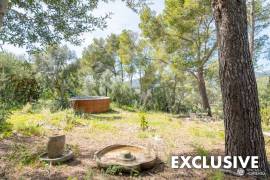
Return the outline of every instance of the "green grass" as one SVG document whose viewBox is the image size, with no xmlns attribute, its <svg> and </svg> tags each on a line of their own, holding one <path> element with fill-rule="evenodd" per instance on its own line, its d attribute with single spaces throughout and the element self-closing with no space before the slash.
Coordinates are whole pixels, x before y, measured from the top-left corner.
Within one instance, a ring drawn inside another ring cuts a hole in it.
<svg viewBox="0 0 270 180">
<path fill-rule="evenodd" d="M 13 133 L 12 132 L 12 128 L 13 128 L 11 123 L 4 122 L 0 122 L 0 140 L 2 140 L 2 139 L 10 137 Z"/>
<path fill-rule="evenodd" d="M 190 134 L 195 137 L 199 137 L 211 139 L 224 139 L 224 133 L 223 129 L 219 128 L 214 124 L 206 124 L 202 123 L 200 124 L 190 124 L 190 127 L 188 129 L 189 134 Z"/>
<path fill-rule="evenodd" d="M 71 110 L 66 110 L 53 113 L 52 113 L 47 109 L 43 109 L 38 113 L 17 111 L 12 114 L 7 121 L 9 123 L 12 125 L 12 130 L 27 136 L 33 136 L 31 135 L 39 136 L 44 135 L 48 129 L 57 129 L 62 129 L 66 131 L 70 131 L 75 127 L 81 125 L 85 125 L 89 122 L 88 121 L 87 119 L 83 119 L 77 116 L 75 116 L 74 112 Z"/>
<path fill-rule="evenodd" d="M 117 132 L 118 130 L 118 128 L 111 123 L 110 123 L 106 121 L 93 120 L 89 121 L 89 130 L 91 133 L 96 131 L 107 132 Z"/>
<path fill-rule="evenodd" d="M 43 117 L 41 115 L 27 114 L 22 114 L 17 112 L 17 113 L 12 114 L 7 121 L 8 123 L 12 124 L 12 129 L 16 132 L 20 133 L 27 136 L 33 136 L 31 135 L 39 136 L 43 135 L 45 133 L 45 129 L 40 125 Z"/>
</svg>

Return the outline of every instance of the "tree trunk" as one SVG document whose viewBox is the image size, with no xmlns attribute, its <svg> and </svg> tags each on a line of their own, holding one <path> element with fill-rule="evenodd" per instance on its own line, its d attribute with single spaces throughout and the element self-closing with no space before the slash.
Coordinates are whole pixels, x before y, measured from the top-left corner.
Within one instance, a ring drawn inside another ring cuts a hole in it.
<svg viewBox="0 0 270 180">
<path fill-rule="evenodd" d="M 170 112 L 173 113 L 176 102 L 176 95 L 177 81 L 177 76 L 175 73 L 174 80 L 173 87 L 172 102 L 170 108 Z"/>
<path fill-rule="evenodd" d="M 207 93 L 205 84 L 204 75 L 203 68 L 199 68 L 197 74 L 198 86 L 202 102 L 202 103 L 204 110 L 206 110 L 208 114 L 208 116 L 212 117 L 211 108 L 209 102 Z"/>
<path fill-rule="evenodd" d="M 121 81 L 124 82 L 124 73 L 123 66 L 122 62 L 120 62 L 121 74 Z"/>
<path fill-rule="evenodd" d="M 249 45 L 251 60 L 253 60 L 254 54 L 254 46 L 255 40 L 254 36 L 255 30 L 255 0 L 252 0 L 251 3 L 251 9 L 250 22 L 250 26 L 249 41 Z"/>
<path fill-rule="evenodd" d="M 212 6 L 213 6 L 217 30 L 219 53 L 219 63 L 221 87 L 223 102 L 225 133 L 225 151 L 226 155 L 236 156 L 259 156 L 259 169 L 268 174 L 269 170 L 265 149 L 265 144 L 261 126 L 261 121 L 258 96 L 256 79 L 249 49 L 247 25 L 246 2 L 245 0 L 213 0 Z"/>
</svg>

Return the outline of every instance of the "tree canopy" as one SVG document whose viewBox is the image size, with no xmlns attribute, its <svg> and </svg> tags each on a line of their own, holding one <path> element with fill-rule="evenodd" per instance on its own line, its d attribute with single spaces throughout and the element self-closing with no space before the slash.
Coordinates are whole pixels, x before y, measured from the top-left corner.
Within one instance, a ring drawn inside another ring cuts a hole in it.
<svg viewBox="0 0 270 180">
<path fill-rule="evenodd" d="M 97 8 L 100 2 L 108 2 L 111 0 L 67 0 L 63 1 L 53 0 L 44 0 L 40 1 L 26 0 L 10 0 L 8 4 L 8 9 L 4 17 L 2 29 L 0 33 L 0 40 L 2 44 L 6 43 L 25 47 L 29 50 L 48 46 L 46 45 L 58 44 L 65 40 L 78 45 L 82 40 L 80 35 L 85 32 L 89 32 L 94 30 L 97 28 L 106 28 L 106 20 L 109 16 L 109 12 L 100 17 L 94 16 L 93 10 Z M 122 0 L 130 7 L 135 10 L 146 2 L 143 0 Z"/>
</svg>

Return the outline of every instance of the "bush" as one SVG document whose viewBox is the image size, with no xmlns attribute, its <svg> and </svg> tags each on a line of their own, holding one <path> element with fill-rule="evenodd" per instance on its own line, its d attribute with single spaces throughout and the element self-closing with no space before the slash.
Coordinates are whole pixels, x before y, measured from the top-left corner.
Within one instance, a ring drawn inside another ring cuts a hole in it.
<svg viewBox="0 0 270 180">
<path fill-rule="evenodd" d="M 118 82 L 112 85 L 112 90 L 110 94 L 110 96 L 112 100 L 113 101 L 119 105 L 130 105 L 135 104 L 136 100 L 137 102 L 138 96 L 136 94 L 134 89 L 133 89 L 128 85 L 121 82 Z"/>
</svg>

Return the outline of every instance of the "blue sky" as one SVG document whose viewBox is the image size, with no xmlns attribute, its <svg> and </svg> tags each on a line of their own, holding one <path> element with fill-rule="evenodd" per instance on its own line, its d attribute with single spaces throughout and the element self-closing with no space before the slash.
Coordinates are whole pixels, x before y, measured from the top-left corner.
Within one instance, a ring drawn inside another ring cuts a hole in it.
<svg viewBox="0 0 270 180">
<path fill-rule="evenodd" d="M 140 20 L 138 15 L 129 8 L 122 2 L 119 0 L 114 1 L 116 2 L 104 3 L 100 4 L 98 9 L 95 10 L 94 13 L 96 16 L 103 15 L 106 13 L 110 12 L 112 13 L 111 18 L 107 20 L 108 27 L 103 30 L 97 30 L 93 32 L 84 34 L 81 36 L 85 39 L 80 46 L 75 46 L 68 44 L 69 47 L 76 52 L 77 56 L 80 57 L 83 50 L 86 47 L 92 42 L 93 38 L 105 37 L 112 33 L 119 34 L 123 29 L 127 29 L 132 30 L 136 32 L 140 32 L 138 25 Z M 164 9 L 164 0 L 153 0 L 151 6 L 150 4 L 151 9 L 152 9 L 159 13 Z M 18 55 L 22 55 L 26 53 L 24 48 L 20 48 L 8 45 L 4 45 L 4 49 L 10 52 L 12 52 Z M 270 70 L 270 61 L 264 60 L 266 59 L 262 59 L 258 61 L 259 66 L 258 71 Z M 265 31 L 270 33 L 270 27 Z"/>
</svg>

